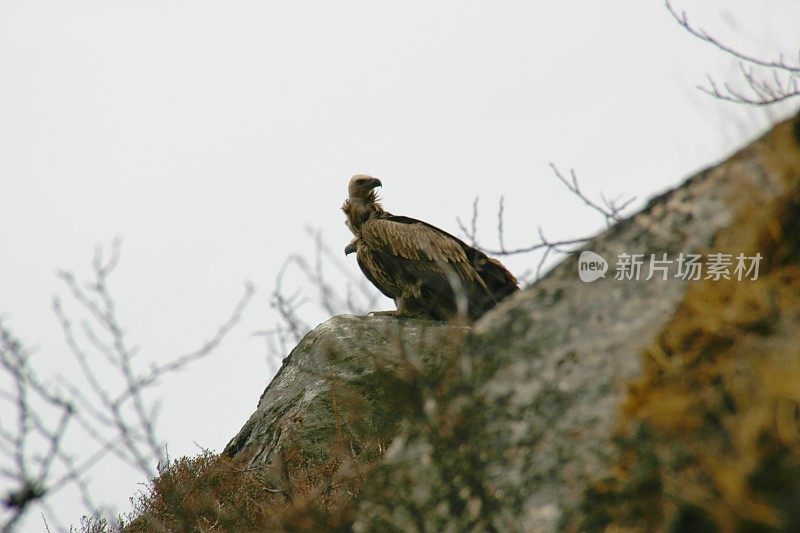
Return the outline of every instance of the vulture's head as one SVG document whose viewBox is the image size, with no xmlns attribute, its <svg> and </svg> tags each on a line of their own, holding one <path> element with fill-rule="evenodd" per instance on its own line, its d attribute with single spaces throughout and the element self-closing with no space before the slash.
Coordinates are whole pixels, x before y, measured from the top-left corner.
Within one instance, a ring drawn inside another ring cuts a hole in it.
<svg viewBox="0 0 800 533">
<path fill-rule="evenodd" d="M 348 194 L 350 199 L 366 199 L 374 188 L 381 186 L 382 184 L 380 180 L 367 175 L 357 174 L 350 179 L 348 186 Z"/>
</svg>

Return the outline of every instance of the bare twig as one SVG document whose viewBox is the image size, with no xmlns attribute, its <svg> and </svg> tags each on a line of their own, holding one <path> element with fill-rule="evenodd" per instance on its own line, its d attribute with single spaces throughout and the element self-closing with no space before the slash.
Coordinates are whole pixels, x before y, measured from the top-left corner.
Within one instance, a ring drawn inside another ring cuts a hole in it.
<svg viewBox="0 0 800 533">
<path fill-rule="evenodd" d="M 461 231 L 467 238 L 470 242 L 470 245 L 476 248 L 480 248 L 477 238 L 477 231 L 478 209 L 479 199 L 477 196 L 473 201 L 471 222 L 468 230 L 459 217 L 455 219 Z"/>
<path fill-rule="evenodd" d="M 540 279 L 544 265 L 552 253 L 569 253 L 574 247 L 587 241 L 590 237 L 584 237 L 555 240 L 548 239 L 540 227 L 538 229 L 538 240 L 530 244 L 517 247 L 507 247 L 505 236 L 505 198 L 501 197 L 498 204 L 496 230 L 497 234 L 498 248 L 494 249 L 478 245 L 477 231 L 479 212 L 479 201 L 476 197 L 472 205 L 471 223 L 468 228 L 459 217 L 457 222 L 460 229 L 472 246 L 476 247 L 488 254 L 499 256 L 513 256 L 541 252 L 542 254 L 535 269 L 525 272 L 518 278 L 523 284 L 531 280 L 530 276 L 535 272 L 535 279 Z M 607 225 L 611 225 L 621 220 L 622 212 L 636 199 L 632 197 L 621 201 L 619 197 L 611 199 L 600 193 L 601 204 L 592 200 L 581 190 L 575 171 L 571 169 L 569 178 L 565 177 L 554 164 L 550 162 L 550 167 L 558 180 L 562 183 L 587 206 L 602 215 Z"/>
<path fill-rule="evenodd" d="M 769 68 L 777 68 L 800 73 L 800 63 L 794 64 L 785 62 L 782 56 L 775 60 L 767 60 L 751 55 L 746 54 L 720 41 L 705 31 L 692 26 L 689 22 L 687 14 L 685 11 L 678 12 L 672 5 L 671 0 L 665 0 L 665 4 L 668 10 L 675 20 L 690 33 L 696 37 L 713 45 L 722 51 L 739 59 L 745 62 Z"/>
<path fill-rule="evenodd" d="M 707 76 L 708 86 L 697 86 L 701 91 L 714 97 L 726 101 L 757 106 L 768 106 L 800 95 L 800 50 L 797 54 L 798 62 L 787 62 L 781 53 L 777 59 L 764 59 L 738 50 L 727 44 L 705 31 L 691 24 L 685 11 L 678 12 L 669 0 L 665 0 L 665 4 L 672 17 L 688 32 L 695 37 L 714 46 L 718 49 L 738 60 L 743 79 L 753 94 L 749 95 L 734 88 L 728 83 L 724 83 L 721 87 L 711 76 Z M 766 79 L 760 79 L 753 67 L 758 67 L 766 70 Z"/>
<path fill-rule="evenodd" d="M 570 169 L 570 179 L 568 180 L 561 172 L 555 164 L 548 163 L 557 179 L 561 182 L 587 206 L 593 209 L 603 215 L 608 226 L 620 220 L 620 213 L 636 199 L 632 197 L 619 203 L 619 198 L 609 200 L 601 193 L 601 199 L 604 205 L 600 205 L 588 198 L 581 190 L 574 169 Z"/>
<path fill-rule="evenodd" d="M 511 256 L 525 254 L 540 251 L 538 250 L 553 248 L 559 251 L 563 248 L 582 243 L 589 239 L 588 237 L 551 241 L 545 238 L 540 227 L 538 231 L 540 240 L 531 244 L 519 247 L 510 248 L 505 245 L 504 228 L 504 207 L 501 200 L 498 216 L 497 230 L 500 247 L 496 249 L 481 247 L 478 248 L 484 252 L 491 255 L 504 256 Z M 472 218 L 476 221 L 479 215 L 478 206 L 477 201 L 473 203 L 473 209 Z M 461 225 L 462 233 L 466 229 Z"/>
<path fill-rule="evenodd" d="M 52 523 L 60 528 L 47 503 L 49 497 L 68 486 L 75 489 L 89 512 L 94 514 L 99 509 L 91 494 L 87 474 L 102 458 L 113 455 L 123 463 L 149 477 L 156 475 L 155 466 L 162 460 L 162 446 L 155 429 L 160 403 L 146 399 L 145 393 L 163 377 L 184 368 L 215 350 L 240 319 L 255 289 L 249 284 L 231 314 L 210 338 L 195 350 L 140 368 L 137 346 L 131 344 L 119 320 L 108 282 L 119 259 L 119 241 L 115 241 L 107 258 L 99 247 L 93 262 L 93 278 L 89 284 L 80 283 L 71 273 L 59 273 L 82 317 L 76 321 L 68 315 L 60 298 L 54 298 L 53 307 L 62 329 L 68 349 L 78 364 L 84 383 L 77 384 L 60 375 L 56 381 L 61 392 L 55 394 L 39 379 L 28 352 L 0 320 L 0 367 L 13 390 L 0 389 L 0 399 L 9 404 L 16 417 L 16 428 L 0 426 L 0 474 L 11 486 L 1 498 L 7 510 L 0 520 L 0 531 L 11 531 L 34 502 L 41 507 L 48 529 Z M 80 450 L 66 450 L 65 445 L 67 433 L 79 434 L 83 443 Z M 115 378 L 102 369 L 103 364 L 117 373 Z"/>
<path fill-rule="evenodd" d="M 13 485 L 2 497 L 2 503 L 8 511 L 0 530 L 9 532 L 18 522 L 31 505 L 44 497 L 47 492 L 46 484 L 52 470 L 55 452 L 60 449 L 67 428 L 74 415 L 74 409 L 70 403 L 48 392 L 30 367 L 30 355 L 19 340 L 15 338 L 8 327 L 0 320 L 0 366 L 13 383 L 17 424 L 15 430 L 3 430 L 0 436 L 4 442 L 0 456 L 2 476 Z M 42 408 L 51 410 L 57 421 L 53 423 L 45 420 L 38 412 Z M 43 455 L 38 452 L 39 448 L 44 450 Z"/>
<path fill-rule="evenodd" d="M 298 254 L 290 255 L 279 269 L 273 291 L 270 296 L 269 304 L 277 312 L 279 319 L 274 328 L 253 333 L 265 337 L 269 359 L 283 358 L 296 343 L 310 330 L 310 325 L 300 317 L 300 308 L 313 300 L 327 315 L 334 315 L 343 313 L 364 314 L 374 309 L 381 295 L 361 277 L 354 275 L 352 269 L 340 259 L 341 252 L 336 253 L 327 246 L 320 231 L 307 227 L 306 232 L 313 239 L 314 245 L 313 261 L 307 260 L 305 256 Z M 296 270 L 316 293 L 316 297 L 312 299 L 300 288 L 292 290 L 287 288 L 286 277 L 290 270 Z M 343 290 L 329 280 L 325 273 L 333 268 L 338 274 L 337 278 L 345 282 Z"/>
</svg>

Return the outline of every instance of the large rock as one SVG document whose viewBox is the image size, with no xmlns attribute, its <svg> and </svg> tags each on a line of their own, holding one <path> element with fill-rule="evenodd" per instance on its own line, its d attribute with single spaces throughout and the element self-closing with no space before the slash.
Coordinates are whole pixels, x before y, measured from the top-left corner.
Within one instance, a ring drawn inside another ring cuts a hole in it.
<svg viewBox="0 0 800 533">
<path fill-rule="evenodd" d="M 683 307 L 690 286 L 703 284 L 671 276 L 663 282 L 658 275 L 649 281 L 620 281 L 612 275 L 588 284 L 578 280 L 577 254 L 570 256 L 546 278 L 479 322 L 475 331 L 482 341 L 477 352 L 505 361 L 480 389 L 490 410 L 488 434 L 492 444 L 504 447 L 503 460 L 489 465 L 497 486 L 517 502 L 513 512 L 521 529 L 551 531 L 565 526 L 578 530 L 585 489 L 608 468 L 622 403 L 626 398 L 630 381 L 642 374 L 643 355 L 656 343 L 661 332 Z M 748 234 L 774 219 L 800 188 L 800 142 L 797 119 L 778 125 L 765 136 L 717 166 L 702 171 L 677 188 L 650 201 L 642 211 L 591 240 L 582 250 L 591 250 L 614 262 L 620 253 L 654 255 L 676 260 L 680 253 L 768 253 L 773 244 L 754 247 Z M 731 291 L 731 284 L 710 282 L 710 290 Z M 761 264 L 762 277 L 771 265 Z M 740 281 L 760 288 L 763 283 Z M 709 314 L 721 311 L 709 306 Z M 776 222 L 775 232 L 785 223 Z M 797 238 L 780 234 L 780 239 Z"/>
<path fill-rule="evenodd" d="M 571 255 L 540 282 L 504 302 L 476 324 L 471 335 L 447 326 L 372 318 L 336 317 L 304 338 L 267 390 L 256 413 L 226 449 L 228 455 L 251 457 L 251 464 L 273 465 L 285 426 L 313 441 L 322 461 L 332 458 L 331 403 L 308 401 L 334 392 L 337 381 L 353 382 L 361 401 L 343 407 L 353 420 L 385 420 L 353 425 L 371 451 L 359 460 L 374 464 L 365 477 L 352 524 L 355 530 L 510 531 L 600 530 L 611 527 L 638 530 L 727 530 L 745 527 L 790 529 L 800 523 L 796 517 L 800 496 L 798 405 L 800 401 L 800 203 L 800 120 L 782 122 L 742 151 L 651 201 L 642 211 L 592 239 L 584 248 L 607 258 L 611 269 L 605 278 L 587 284 L 578 279 L 578 253 Z M 717 252 L 763 256 L 759 280 L 684 280 L 673 275 L 645 280 L 623 280 L 614 279 L 613 268 L 619 254 L 665 254 L 674 261 L 680 254 Z M 369 355 L 379 353 L 391 363 L 387 365 Z M 381 380 L 364 379 L 378 369 Z"/>
<path fill-rule="evenodd" d="M 397 433 L 400 423 L 414 407 L 403 403 L 408 375 L 425 371 L 426 365 L 435 364 L 449 339 L 460 339 L 466 332 L 466 328 L 435 322 L 387 317 L 362 317 L 343 315 L 330 319 L 307 334 L 283 362 L 282 366 L 262 395 L 252 416 L 226 447 L 224 453 L 245 460 L 248 467 L 265 467 L 277 486 L 285 482 L 283 469 L 294 467 L 306 473 L 340 460 L 339 454 L 344 448 L 350 458 L 365 464 L 375 461 Z M 281 472 L 272 471 L 278 461 Z"/>
</svg>

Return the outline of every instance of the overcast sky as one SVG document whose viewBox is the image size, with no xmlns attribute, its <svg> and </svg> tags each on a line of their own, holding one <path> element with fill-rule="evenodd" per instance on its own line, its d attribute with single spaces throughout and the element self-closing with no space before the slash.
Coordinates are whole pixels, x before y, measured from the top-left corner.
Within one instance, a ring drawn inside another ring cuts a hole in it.
<svg viewBox="0 0 800 533">
<path fill-rule="evenodd" d="M 212 356 L 167 379 L 151 398 L 164 402 L 158 428 L 172 456 L 198 453 L 195 443 L 219 452 L 251 414 L 275 367 L 256 331 L 271 328 L 277 319 L 267 301 L 280 265 L 291 253 L 313 254 L 313 244 L 303 227 L 318 228 L 338 254 L 350 239 L 340 209 L 350 175 L 366 172 L 382 179 L 384 207 L 457 233 L 456 217 L 469 218 L 474 197 L 481 197 L 481 242 L 493 248 L 497 200 L 506 196 L 506 243 L 519 246 L 536 240 L 538 226 L 551 238 L 572 238 L 602 230 L 603 219 L 584 207 L 553 178 L 547 163 L 575 169 L 587 195 L 638 197 L 637 206 L 701 168 L 716 163 L 791 109 L 748 109 L 713 100 L 694 89 L 707 73 L 722 81 L 737 79 L 734 61 L 680 29 L 660 1 L 568 2 L 480 1 L 403 2 L 345 1 L 50 1 L 0 2 L 0 315 L 34 352 L 35 363 L 46 377 L 73 368 L 51 305 L 52 296 L 66 293 L 54 273 L 63 268 L 86 278 L 95 247 L 122 237 L 122 258 L 110 285 L 130 342 L 140 346 L 142 365 L 196 348 L 228 316 L 248 279 L 259 289 L 241 322 Z M 676 2 L 699 25 L 745 50 L 770 57 L 797 49 L 798 4 L 791 0 L 691 2 Z M 92 485 L 100 500 L 123 512 L 142 477 L 108 462 L 95 471 Z M 81 512 L 71 495 L 64 494 L 57 505 L 62 523 L 76 522 Z M 328 317 L 310 303 L 300 310 L 312 326 Z M 518 274 L 536 265 L 536 257 L 505 261 Z M 41 530 L 39 516 L 30 516 L 26 528 Z M 347 268 L 359 275 L 352 255 Z"/>
</svg>

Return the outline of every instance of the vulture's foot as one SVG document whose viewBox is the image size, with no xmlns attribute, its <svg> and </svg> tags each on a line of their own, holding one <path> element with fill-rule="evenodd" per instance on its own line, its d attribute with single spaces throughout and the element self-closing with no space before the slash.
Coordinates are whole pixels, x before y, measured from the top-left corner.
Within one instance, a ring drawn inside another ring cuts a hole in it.
<svg viewBox="0 0 800 533">
<path fill-rule="evenodd" d="M 368 316 L 395 316 L 393 317 L 405 316 L 401 314 L 396 310 L 388 310 L 386 311 L 373 311 L 368 313 Z"/>
<path fill-rule="evenodd" d="M 368 313 L 368 316 L 372 316 L 376 317 L 383 316 L 389 316 L 397 318 L 420 318 L 419 316 L 412 313 L 400 311 L 401 310 L 391 310 L 387 311 L 375 311 Z"/>
</svg>

